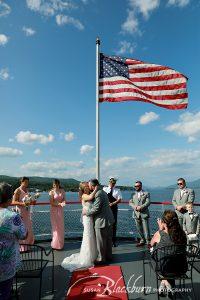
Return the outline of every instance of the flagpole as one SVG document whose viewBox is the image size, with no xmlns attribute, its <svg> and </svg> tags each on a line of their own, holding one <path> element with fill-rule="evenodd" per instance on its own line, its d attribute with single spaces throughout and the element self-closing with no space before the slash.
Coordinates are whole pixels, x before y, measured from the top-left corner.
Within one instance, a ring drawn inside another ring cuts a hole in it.
<svg viewBox="0 0 200 300">
<path fill-rule="evenodd" d="M 100 70 L 99 61 L 99 54 L 100 40 L 97 36 L 96 43 L 96 177 L 99 181 L 100 179 L 100 153 L 99 148 L 100 150 L 99 135 L 99 68 Z"/>
</svg>

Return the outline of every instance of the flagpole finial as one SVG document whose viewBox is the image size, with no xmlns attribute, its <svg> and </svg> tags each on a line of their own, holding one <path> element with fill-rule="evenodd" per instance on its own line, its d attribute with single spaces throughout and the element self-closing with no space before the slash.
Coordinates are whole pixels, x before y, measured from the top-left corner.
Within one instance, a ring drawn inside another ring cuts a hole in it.
<svg viewBox="0 0 200 300">
<path fill-rule="evenodd" d="M 96 39 L 96 44 L 100 45 L 100 40 L 98 36 Z"/>
</svg>

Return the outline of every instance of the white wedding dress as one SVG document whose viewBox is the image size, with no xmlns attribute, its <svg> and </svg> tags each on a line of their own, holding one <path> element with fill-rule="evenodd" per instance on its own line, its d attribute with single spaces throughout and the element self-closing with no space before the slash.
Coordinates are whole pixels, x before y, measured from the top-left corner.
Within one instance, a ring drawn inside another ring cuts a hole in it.
<svg viewBox="0 0 200 300">
<path fill-rule="evenodd" d="M 96 241 L 94 229 L 94 224 L 93 217 L 84 215 L 82 218 L 82 222 L 84 227 L 81 247 L 79 253 L 72 254 L 71 256 L 65 258 L 61 264 L 62 267 L 72 272 L 73 271 L 77 269 L 86 268 L 90 267 L 94 265 L 94 261 L 97 257 Z M 91 205 L 89 201 L 83 204 L 83 207 L 87 209 L 90 205 Z"/>
</svg>

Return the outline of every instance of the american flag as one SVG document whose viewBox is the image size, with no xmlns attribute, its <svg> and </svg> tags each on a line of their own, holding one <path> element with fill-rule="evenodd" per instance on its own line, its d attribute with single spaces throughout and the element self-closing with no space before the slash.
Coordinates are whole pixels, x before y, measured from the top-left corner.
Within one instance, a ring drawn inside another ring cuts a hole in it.
<svg viewBox="0 0 200 300">
<path fill-rule="evenodd" d="M 151 103 L 161 107 L 174 110 L 187 108 L 188 100 L 188 96 L 186 86 L 187 78 L 180 73 L 168 67 L 162 66 L 160 65 L 147 63 L 142 61 L 114 56 L 107 56 L 101 53 L 100 56 L 100 65 L 99 88 L 99 101 L 102 102 L 106 101 L 110 102 L 133 101 L 139 101 Z"/>
</svg>

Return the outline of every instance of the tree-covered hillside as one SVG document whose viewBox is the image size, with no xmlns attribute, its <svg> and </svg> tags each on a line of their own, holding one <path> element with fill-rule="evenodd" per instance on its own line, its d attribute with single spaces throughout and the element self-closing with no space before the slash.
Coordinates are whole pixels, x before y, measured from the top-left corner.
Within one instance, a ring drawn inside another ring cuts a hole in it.
<svg viewBox="0 0 200 300">
<path fill-rule="evenodd" d="M 41 177 L 29 177 L 30 181 L 29 183 L 29 187 L 32 189 L 38 189 L 42 191 L 46 191 L 50 190 L 52 186 L 53 178 Z M 70 178 L 68 179 L 59 179 L 63 188 L 67 191 L 78 191 L 79 181 Z M 20 178 L 16 177 L 7 176 L 3 175 L 0 175 L 0 182 L 6 182 L 12 185 L 13 187 L 13 189 L 15 189 L 19 186 Z"/>
</svg>

